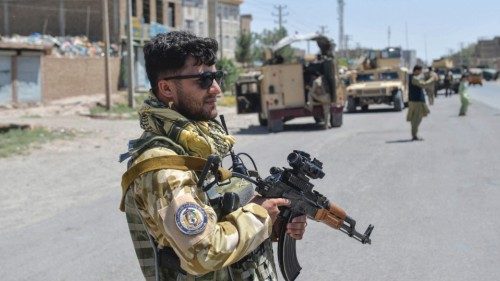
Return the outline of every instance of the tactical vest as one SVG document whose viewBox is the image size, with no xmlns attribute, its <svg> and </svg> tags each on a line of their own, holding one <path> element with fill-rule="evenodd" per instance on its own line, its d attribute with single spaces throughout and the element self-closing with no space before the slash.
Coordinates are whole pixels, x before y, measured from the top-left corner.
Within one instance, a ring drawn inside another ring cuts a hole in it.
<svg viewBox="0 0 500 281">
<path fill-rule="evenodd" d="M 425 97 L 422 88 L 418 87 L 418 86 L 413 84 L 412 82 L 414 75 L 412 74 L 410 75 L 409 76 L 409 101 L 421 102 L 425 102 Z"/>
<path fill-rule="evenodd" d="M 148 232 L 137 207 L 135 203 L 133 192 L 129 188 L 125 195 L 124 206 L 127 221 L 131 237 L 134 247 L 143 275 L 147 281 L 189 281 L 193 280 L 200 281 L 210 281 L 214 280 L 221 281 L 277 281 L 276 268 L 274 261 L 272 243 L 269 238 L 251 253 L 236 263 L 222 269 L 205 274 L 201 276 L 192 276 L 180 268 L 179 259 L 171 248 L 158 249 L 157 245 L 153 238 Z M 134 159 L 147 150 L 156 147 L 165 147 L 172 150 L 180 155 L 187 155 L 183 149 L 167 137 L 144 133 L 139 140 L 129 141 L 129 151 L 120 157 L 120 162 L 131 156 L 131 159 L 128 164 L 129 169 Z M 235 190 L 235 185 L 216 186 L 216 191 L 221 194 L 228 192 L 235 192 L 239 194 L 249 193 L 245 190 Z M 219 206 L 212 206 L 218 215 L 220 213 Z M 242 205 L 246 203 L 250 199 L 242 199 Z M 250 188 L 253 193 L 253 187 L 249 184 L 244 188 Z"/>
</svg>

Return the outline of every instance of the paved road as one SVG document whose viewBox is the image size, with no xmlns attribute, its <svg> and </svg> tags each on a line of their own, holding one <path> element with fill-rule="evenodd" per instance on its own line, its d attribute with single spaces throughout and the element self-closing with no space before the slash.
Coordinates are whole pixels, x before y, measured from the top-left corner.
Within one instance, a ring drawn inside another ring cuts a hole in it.
<svg viewBox="0 0 500 281">
<path fill-rule="evenodd" d="M 308 119 L 297 120 L 286 126 L 283 133 L 269 134 L 257 124 L 256 116 L 246 116 L 235 119 L 232 110 L 225 109 L 230 129 L 239 140 L 236 150 L 253 154 L 263 174 L 273 165 L 284 166 L 286 156 L 292 149 L 302 149 L 323 160 L 326 177 L 315 184 L 318 190 L 345 208 L 363 230 L 370 223 L 374 224 L 373 245 L 363 245 L 319 223 L 310 222 L 304 239 L 298 243 L 298 254 L 303 270 L 298 280 L 454 280 L 496 280 L 499 275 L 500 245 L 498 238 L 500 231 L 500 175 L 498 171 L 500 164 L 500 108 L 483 105 L 481 97 L 498 95 L 498 84 L 470 89 L 474 100 L 467 117 L 458 118 L 459 100 L 457 94 L 450 98 L 439 97 L 421 127 L 422 142 L 411 142 L 409 125 L 405 120 L 405 112 L 392 112 L 381 107 L 366 113 L 346 114 L 343 128 L 324 131 L 307 124 Z M 89 120 L 79 117 L 54 117 L 28 120 L 38 124 L 77 127 L 89 132 L 76 141 L 59 141 L 29 155 L 0 160 L 1 180 L 0 201 L 0 277 L 4 280 L 142 280 L 135 258 L 123 215 L 118 210 L 120 177 L 125 166 L 116 162 L 117 155 L 124 150 L 126 140 L 139 134 L 136 121 Z"/>
</svg>

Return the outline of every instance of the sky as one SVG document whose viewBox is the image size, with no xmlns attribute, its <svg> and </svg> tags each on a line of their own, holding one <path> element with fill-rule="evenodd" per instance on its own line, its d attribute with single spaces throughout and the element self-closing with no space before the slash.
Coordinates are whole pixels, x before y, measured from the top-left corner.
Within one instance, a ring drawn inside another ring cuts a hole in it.
<svg viewBox="0 0 500 281">
<path fill-rule="evenodd" d="M 349 46 L 354 48 L 358 45 L 371 48 L 383 48 L 387 46 L 389 41 L 391 46 L 400 46 L 405 49 L 409 48 L 417 51 L 417 56 L 429 62 L 444 55 L 449 54 L 451 50 L 455 52 L 462 46 L 477 42 L 478 39 L 491 39 L 496 36 L 500 36 L 500 0 L 344 0 L 344 33 L 350 36 Z M 326 35 L 338 42 L 338 29 L 337 0 L 245 0 L 240 7 L 240 14 L 252 14 L 252 31 L 256 32 L 277 27 L 278 5 L 287 6 L 283 10 L 283 25 L 291 33 L 307 33 L 319 31 L 321 26 L 326 26 Z M 390 42 L 388 34 L 389 26 L 391 31 Z M 408 46 L 406 41 L 405 30 L 407 30 Z"/>
</svg>

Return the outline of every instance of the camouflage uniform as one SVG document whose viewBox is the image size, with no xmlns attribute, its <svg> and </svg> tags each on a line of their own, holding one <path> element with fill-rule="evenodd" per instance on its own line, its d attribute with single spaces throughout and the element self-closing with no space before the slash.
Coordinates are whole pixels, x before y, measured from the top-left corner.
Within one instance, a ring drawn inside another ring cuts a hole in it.
<svg viewBox="0 0 500 281">
<path fill-rule="evenodd" d="M 331 113 L 330 112 L 331 100 L 330 96 L 325 89 L 323 82 L 322 75 L 313 81 L 312 86 L 308 94 L 308 107 L 309 111 L 312 111 L 315 102 L 319 102 L 322 106 L 323 110 L 323 114 L 325 125 L 325 127 L 329 127 L 330 117 Z"/>
<path fill-rule="evenodd" d="M 257 204 L 249 203 L 222 217 L 217 206 L 210 206 L 207 195 L 196 187 L 198 176 L 195 171 L 183 171 L 171 169 L 163 169 L 147 173 L 135 179 L 126 193 L 124 207 L 135 250 L 144 276 L 149 280 L 277 280 L 270 237 L 272 230 L 271 220 L 266 210 Z M 141 119 L 141 127 L 146 131 L 140 139 L 132 142 L 128 155 L 133 157 L 129 163 L 129 167 L 153 157 L 169 155 L 187 155 L 205 158 L 211 154 L 226 155 L 234 142 L 233 137 L 225 135 L 220 125 L 213 121 L 204 122 L 188 120 L 176 112 L 165 107 L 152 95 L 140 111 Z M 238 179 L 232 179 L 231 184 L 217 187 L 216 191 L 221 194 L 231 191 L 239 192 L 252 187 L 247 183 Z M 158 264 L 158 273 L 154 268 Z"/>
<path fill-rule="evenodd" d="M 425 87 L 426 92 L 428 97 L 429 105 L 433 105 L 434 103 L 434 99 L 436 96 L 436 84 L 439 79 L 439 78 L 436 72 L 432 71 L 429 71 L 425 78 L 427 80 L 432 78 L 433 79 L 432 82 Z"/>
</svg>

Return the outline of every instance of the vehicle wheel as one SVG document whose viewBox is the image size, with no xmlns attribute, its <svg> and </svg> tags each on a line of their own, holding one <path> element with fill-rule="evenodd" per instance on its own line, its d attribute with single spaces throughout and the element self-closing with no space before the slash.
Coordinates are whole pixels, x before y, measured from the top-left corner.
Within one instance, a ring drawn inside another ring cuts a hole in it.
<svg viewBox="0 0 500 281">
<path fill-rule="evenodd" d="M 339 112 L 331 113 L 330 118 L 330 124 L 332 128 L 337 127 L 341 127 L 343 122 L 343 112 L 341 111 Z"/>
<path fill-rule="evenodd" d="M 347 105 L 347 111 L 351 113 L 355 112 L 356 110 L 356 104 L 354 99 L 351 95 L 349 98 L 348 96 Z"/>
<path fill-rule="evenodd" d="M 268 120 L 261 116 L 263 115 L 260 113 L 258 113 L 258 119 L 260 126 L 267 126 Z"/>
<path fill-rule="evenodd" d="M 284 127 L 284 123 L 282 119 L 277 119 L 275 120 L 268 120 L 268 130 L 272 132 L 278 132 L 283 131 Z"/>
<path fill-rule="evenodd" d="M 394 96 L 393 100 L 394 106 L 394 110 L 397 111 L 402 111 L 403 106 L 402 96 L 400 91 L 398 91 Z"/>
<path fill-rule="evenodd" d="M 361 107 L 362 111 L 366 112 L 367 110 L 368 112 L 369 106 L 370 105 L 364 105 Z"/>
</svg>

